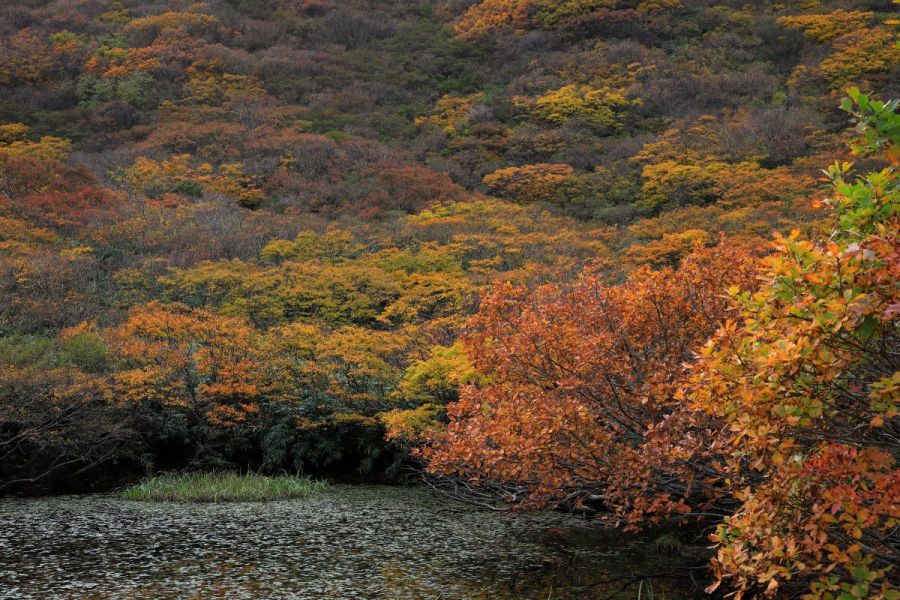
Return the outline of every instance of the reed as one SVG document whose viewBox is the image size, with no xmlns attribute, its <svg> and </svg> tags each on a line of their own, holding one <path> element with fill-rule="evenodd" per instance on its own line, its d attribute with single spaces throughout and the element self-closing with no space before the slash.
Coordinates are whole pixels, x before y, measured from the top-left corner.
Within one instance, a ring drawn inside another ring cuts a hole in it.
<svg viewBox="0 0 900 600">
<path fill-rule="evenodd" d="M 255 502 L 305 498 L 313 494 L 325 491 L 328 487 L 327 483 L 304 477 L 284 476 L 267 476 L 256 474 L 217 473 L 195 473 L 191 474 L 168 474 L 157 476 L 127 488 L 122 492 L 121 497 L 126 500 L 144 501 L 201 502 L 207 503 L 226 502 Z"/>
</svg>

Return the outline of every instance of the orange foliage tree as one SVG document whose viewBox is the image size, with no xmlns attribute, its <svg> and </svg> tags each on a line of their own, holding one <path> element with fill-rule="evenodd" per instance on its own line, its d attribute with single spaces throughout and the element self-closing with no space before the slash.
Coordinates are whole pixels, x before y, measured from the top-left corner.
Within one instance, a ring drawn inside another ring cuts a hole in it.
<svg viewBox="0 0 900 600">
<path fill-rule="evenodd" d="M 162 401 L 171 406 L 184 407 L 197 416 L 204 416 L 213 423 L 227 425 L 243 421 L 259 410 L 254 401 L 259 395 L 262 382 L 262 368 L 259 337 L 245 322 L 177 304 L 166 305 L 155 302 L 133 309 L 125 323 L 105 333 L 117 366 L 111 385 L 111 392 L 115 400 L 131 403 Z"/>
<path fill-rule="evenodd" d="M 481 309 L 463 340 L 472 360 L 487 385 L 463 387 L 460 401 L 448 408 L 450 422 L 445 431 L 438 432 L 423 450 L 431 471 L 456 474 L 476 482 L 520 486 L 527 504 L 538 507 L 568 502 L 578 504 L 585 499 L 606 494 L 608 486 L 623 470 L 634 473 L 635 447 L 652 423 L 661 419 L 671 409 L 671 399 L 678 385 L 682 364 L 716 328 L 729 310 L 720 290 L 732 284 L 745 289 L 753 281 L 754 263 L 749 254 L 720 245 L 710 249 L 697 248 L 677 269 L 638 269 L 621 285 L 609 285 L 600 275 L 588 271 L 573 285 L 545 285 L 533 291 L 501 284 L 482 299 Z"/>
</svg>

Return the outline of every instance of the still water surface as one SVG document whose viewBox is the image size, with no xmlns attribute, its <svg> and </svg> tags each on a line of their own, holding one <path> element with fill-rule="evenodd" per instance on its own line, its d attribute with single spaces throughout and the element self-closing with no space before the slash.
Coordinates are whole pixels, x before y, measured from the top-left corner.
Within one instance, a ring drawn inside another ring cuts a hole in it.
<svg viewBox="0 0 900 600">
<path fill-rule="evenodd" d="M 125 502 L 109 496 L 73 496 L 52 498 L 0 500 L 0 598 L 142 598 L 453 599 L 491 599 L 638 598 L 638 583 L 622 589 L 628 578 L 609 583 L 603 581 L 637 573 L 659 573 L 666 561 L 644 543 L 603 531 L 582 520 L 559 514 L 503 515 L 450 501 L 426 490 L 370 486 L 336 486 L 328 492 L 302 501 L 206 505 Z M 642 598 L 689 598 L 696 594 L 678 589 L 685 584 L 652 579 L 653 596 L 646 581 L 641 591 Z"/>
</svg>

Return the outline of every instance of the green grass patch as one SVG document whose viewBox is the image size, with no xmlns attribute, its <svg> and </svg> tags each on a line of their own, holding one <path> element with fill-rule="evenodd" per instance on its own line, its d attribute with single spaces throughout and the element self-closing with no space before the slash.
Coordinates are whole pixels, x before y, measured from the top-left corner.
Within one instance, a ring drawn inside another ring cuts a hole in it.
<svg viewBox="0 0 900 600">
<path fill-rule="evenodd" d="M 328 487 L 327 483 L 304 477 L 282 476 L 272 477 L 254 474 L 245 475 L 230 473 L 198 473 L 161 475 L 127 488 L 122 492 L 121 497 L 126 500 L 141 501 L 202 502 L 210 503 L 219 502 L 253 502 L 305 498 L 313 494 L 325 491 Z"/>
</svg>

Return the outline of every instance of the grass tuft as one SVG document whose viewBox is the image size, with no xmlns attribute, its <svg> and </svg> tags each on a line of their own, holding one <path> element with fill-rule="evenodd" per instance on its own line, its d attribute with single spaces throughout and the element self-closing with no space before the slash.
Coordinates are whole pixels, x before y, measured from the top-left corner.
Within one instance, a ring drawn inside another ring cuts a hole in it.
<svg viewBox="0 0 900 600">
<path fill-rule="evenodd" d="M 141 501 L 202 502 L 210 503 L 221 502 L 253 502 L 305 498 L 313 494 L 325 491 L 328 487 L 327 483 L 304 477 L 282 476 L 271 477 L 255 474 L 244 475 L 231 473 L 197 473 L 195 474 L 171 474 L 158 476 L 127 488 L 122 492 L 121 497 L 126 500 Z"/>
</svg>

